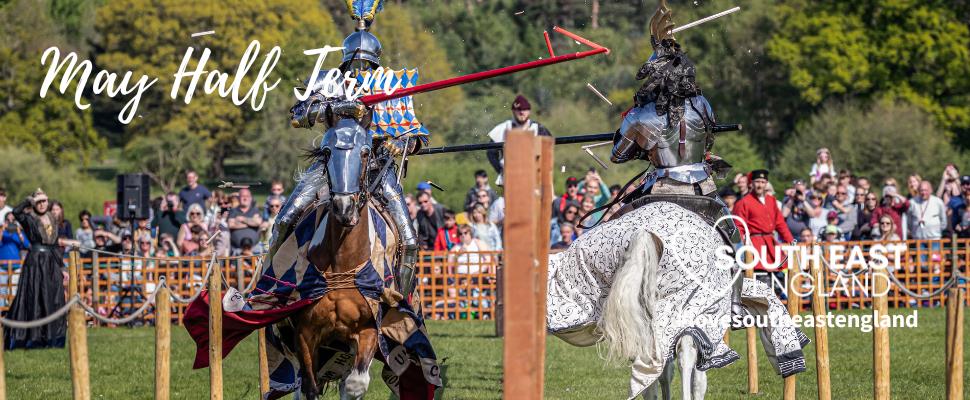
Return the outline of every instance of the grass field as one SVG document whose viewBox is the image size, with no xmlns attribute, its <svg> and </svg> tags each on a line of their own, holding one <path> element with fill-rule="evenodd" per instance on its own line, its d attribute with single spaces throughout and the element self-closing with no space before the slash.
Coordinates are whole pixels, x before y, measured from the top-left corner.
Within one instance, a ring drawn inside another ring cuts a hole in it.
<svg viewBox="0 0 970 400">
<path fill-rule="evenodd" d="M 431 322 L 429 327 L 442 369 L 445 386 L 438 397 L 448 399 L 501 399 L 502 341 L 493 337 L 494 325 L 490 322 Z M 91 328 L 88 336 L 93 399 L 151 399 L 153 392 L 153 329 Z M 942 309 L 919 310 L 919 328 L 891 330 L 892 364 L 892 392 L 896 399 L 942 399 L 944 387 L 944 315 Z M 551 336 L 547 343 L 546 399 L 622 399 L 627 395 L 628 369 L 605 366 L 594 348 L 574 348 Z M 67 350 L 6 351 L 7 393 L 9 399 L 67 399 L 72 395 Z M 867 399 L 872 397 L 872 357 L 871 334 L 854 329 L 830 329 L 831 367 L 834 399 Z M 725 368 L 709 372 L 708 399 L 776 399 L 781 397 L 782 380 L 771 369 L 759 347 L 760 395 L 747 395 L 744 332 L 733 332 L 731 343 L 743 359 Z M 172 378 L 172 399 L 207 399 L 208 370 L 191 370 L 194 346 L 184 329 L 176 327 L 173 331 Z M 224 363 L 226 399 L 258 399 L 255 334 L 239 346 Z M 809 371 L 798 376 L 798 399 L 816 399 L 815 382 L 814 345 L 805 349 Z M 380 366 L 375 363 L 369 399 L 390 399 L 390 393 L 377 374 Z M 329 393 L 327 399 L 337 398 L 334 393 Z M 966 394 L 970 396 L 969 381 Z"/>
</svg>

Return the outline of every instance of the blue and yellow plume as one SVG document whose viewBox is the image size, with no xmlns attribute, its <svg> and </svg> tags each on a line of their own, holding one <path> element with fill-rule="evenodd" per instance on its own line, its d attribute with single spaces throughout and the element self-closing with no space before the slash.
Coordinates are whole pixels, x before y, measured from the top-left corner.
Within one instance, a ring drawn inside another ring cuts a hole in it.
<svg viewBox="0 0 970 400">
<path fill-rule="evenodd" d="M 366 21 L 372 21 L 378 12 L 382 11 L 384 0 L 345 0 L 352 18 L 354 19 Z"/>
</svg>

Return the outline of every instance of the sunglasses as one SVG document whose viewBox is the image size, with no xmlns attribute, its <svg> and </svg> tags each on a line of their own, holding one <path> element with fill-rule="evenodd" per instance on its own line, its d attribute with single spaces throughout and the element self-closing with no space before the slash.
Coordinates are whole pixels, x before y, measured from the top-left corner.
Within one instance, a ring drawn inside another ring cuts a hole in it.
<svg viewBox="0 0 970 400">
<path fill-rule="evenodd" d="M 574 214 L 577 212 L 574 210 L 569 210 L 564 213 L 566 214 Z"/>
<path fill-rule="evenodd" d="M 189 214 L 190 216 L 193 215 L 203 215 L 199 212 L 190 212 Z"/>
</svg>

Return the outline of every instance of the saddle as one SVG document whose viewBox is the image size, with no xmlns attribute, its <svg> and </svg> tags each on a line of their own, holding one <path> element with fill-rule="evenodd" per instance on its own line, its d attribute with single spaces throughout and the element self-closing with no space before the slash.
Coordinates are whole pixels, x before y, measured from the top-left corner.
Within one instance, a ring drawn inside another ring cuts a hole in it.
<svg viewBox="0 0 970 400">
<path fill-rule="evenodd" d="M 727 219 L 716 225 L 715 224 L 720 218 L 728 214 L 726 207 L 718 198 L 701 195 L 657 194 L 647 194 L 639 197 L 627 204 L 618 214 L 622 214 L 654 202 L 668 202 L 676 204 L 698 215 L 708 224 L 716 229 L 726 244 L 732 246 L 740 241 L 738 237 L 738 231 L 733 220 Z"/>
</svg>

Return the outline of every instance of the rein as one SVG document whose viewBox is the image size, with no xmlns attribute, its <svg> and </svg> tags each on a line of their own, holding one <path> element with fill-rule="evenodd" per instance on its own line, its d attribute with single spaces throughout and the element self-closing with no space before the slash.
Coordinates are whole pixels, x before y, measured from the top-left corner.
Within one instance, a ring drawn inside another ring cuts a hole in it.
<svg viewBox="0 0 970 400">
<path fill-rule="evenodd" d="M 590 229 L 601 223 L 604 217 L 602 217 L 590 226 L 583 225 L 583 221 L 599 211 L 606 210 L 619 203 L 624 202 L 630 198 L 634 193 L 626 193 L 630 186 L 633 184 L 650 170 L 652 165 L 641 172 L 637 174 L 623 186 L 619 193 L 622 193 L 617 198 L 602 206 L 598 207 L 583 215 L 576 224 L 580 229 Z"/>
</svg>

